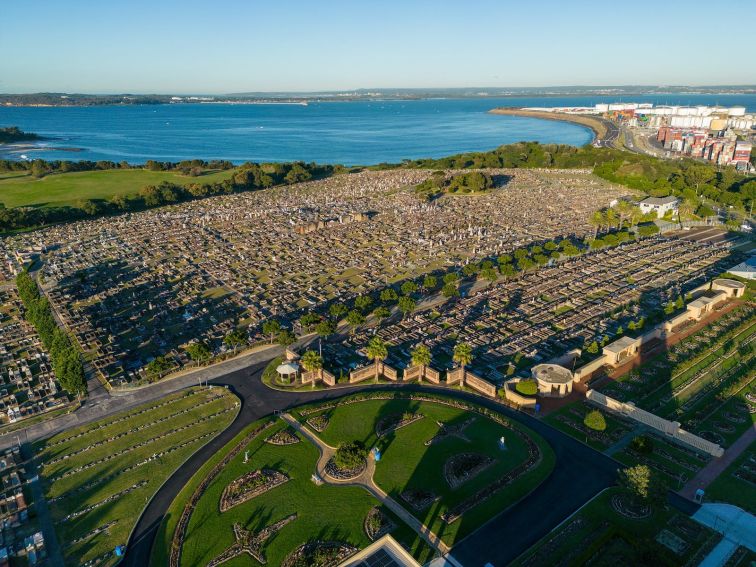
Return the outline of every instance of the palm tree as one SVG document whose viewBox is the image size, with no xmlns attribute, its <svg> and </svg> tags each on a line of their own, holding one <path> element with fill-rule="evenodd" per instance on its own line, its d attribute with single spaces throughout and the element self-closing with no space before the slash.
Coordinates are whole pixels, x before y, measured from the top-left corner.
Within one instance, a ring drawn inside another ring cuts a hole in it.
<svg viewBox="0 0 756 567">
<path fill-rule="evenodd" d="M 594 235 L 593 239 L 596 240 L 599 230 L 604 222 L 604 217 L 601 211 L 598 210 L 593 212 L 589 218 L 589 222 L 594 228 Z"/>
<path fill-rule="evenodd" d="M 454 348 L 453 357 L 453 361 L 460 365 L 462 369 L 463 382 L 465 375 L 465 367 L 471 363 L 474 357 L 472 353 L 472 347 L 467 343 L 457 343 Z"/>
<path fill-rule="evenodd" d="M 425 369 L 431 362 L 431 352 L 427 346 L 420 344 L 411 351 L 411 361 L 414 366 L 421 366 L 421 372 L 420 377 L 423 378 L 425 373 Z"/>
<path fill-rule="evenodd" d="M 309 372 L 318 371 L 318 376 L 322 381 L 323 367 L 323 358 L 316 352 L 312 350 L 308 350 L 302 355 L 301 363 L 304 369 Z M 313 387 L 315 382 L 313 381 Z"/>
<path fill-rule="evenodd" d="M 373 360 L 375 364 L 375 379 L 378 379 L 380 372 L 379 372 L 382 361 L 386 359 L 388 355 L 387 344 L 379 337 L 373 336 L 366 347 L 366 353 L 369 359 Z"/>
</svg>

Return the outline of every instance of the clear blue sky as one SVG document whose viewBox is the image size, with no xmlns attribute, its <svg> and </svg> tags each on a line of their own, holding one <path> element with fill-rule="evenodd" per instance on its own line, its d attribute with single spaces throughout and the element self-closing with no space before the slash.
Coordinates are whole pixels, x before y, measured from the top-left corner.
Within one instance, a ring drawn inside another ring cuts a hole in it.
<svg viewBox="0 0 756 567">
<path fill-rule="evenodd" d="M 749 27 L 756 19 L 756 0 L 731 0 L 722 6 L 711 0 L 638 0 L 631 2 L 564 0 L 402 0 L 264 0 L 0 0 L 0 92 L 56 91 L 102 93 L 217 93 L 288 90 L 341 90 L 377 87 L 438 87 L 645 84 L 756 84 L 756 43 Z"/>
</svg>

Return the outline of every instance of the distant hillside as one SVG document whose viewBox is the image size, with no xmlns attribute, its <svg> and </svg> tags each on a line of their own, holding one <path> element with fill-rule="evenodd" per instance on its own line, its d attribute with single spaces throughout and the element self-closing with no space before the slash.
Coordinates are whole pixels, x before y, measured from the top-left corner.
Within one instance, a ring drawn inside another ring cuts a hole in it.
<svg viewBox="0 0 756 567">
<path fill-rule="evenodd" d="M 41 138 L 37 134 L 24 132 L 17 127 L 13 126 L 9 127 L 0 128 L 0 143 L 11 143 L 25 141 L 37 140 Z"/>
</svg>

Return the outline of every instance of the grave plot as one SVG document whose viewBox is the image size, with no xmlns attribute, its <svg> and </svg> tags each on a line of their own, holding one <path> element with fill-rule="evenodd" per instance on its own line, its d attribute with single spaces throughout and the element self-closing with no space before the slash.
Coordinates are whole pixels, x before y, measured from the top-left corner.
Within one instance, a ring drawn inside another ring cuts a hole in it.
<svg viewBox="0 0 756 567">
<path fill-rule="evenodd" d="M 639 519 L 630 519 L 619 513 L 612 507 L 612 502 L 620 493 L 620 488 L 612 488 L 596 497 L 570 519 L 543 538 L 525 554 L 512 563 L 512 567 L 539 567 L 543 565 L 558 567 L 589 564 L 610 567 L 620 565 L 652 565 L 660 567 L 696 566 L 720 539 L 719 535 L 670 507 L 652 506 L 652 513 L 647 517 Z"/>
<path fill-rule="evenodd" d="M 718 502 L 726 502 L 741 507 L 752 514 L 756 514 L 756 446 L 752 445 L 727 468 L 721 473 L 713 483 L 709 485 L 705 492 L 705 501 Z"/>
<path fill-rule="evenodd" d="M 545 419 L 547 423 L 569 435 L 587 443 L 594 448 L 600 451 L 606 450 L 634 428 L 636 424 L 605 411 L 601 411 L 606 427 L 603 431 L 590 428 L 585 423 L 586 413 L 598 409 L 582 399 L 549 414 Z"/>
<path fill-rule="evenodd" d="M 112 565 L 117 562 L 112 550 L 118 545 L 126 545 L 130 533 L 147 501 L 171 473 L 194 452 L 228 426 L 236 416 L 239 406 L 237 398 L 223 388 L 186 390 L 163 399 L 57 435 L 34 446 L 41 464 L 40 470 L 44 490 L 67 565 L 80 565 L 101 557 L 97 565 Z"/>
<path fill-rule="evenodd" d="M 396 501 L 427 526 L 448 545 L 453 544 L 538 486 L 546 477 L 553 466 L 554 458 L 550 449 L 536 434 L 496 414 L 492 416 L 476 413 L 473 407 L 449 405 L 419 395 L 404 399 L 385 399 L 363 399 L 359 396 L 345 398 L 325 409 L 330 415 L 328 427 L 317 435 L 327 444 L 336 447 L 356 440 L 368 448 L 377 448 L 381 459 L 375 463 L 374 482 Z M 312 419 L 318 405 L 295 413 L 303 424 Z M 404 426 L 382 435 L 386 424 L 403 422 Z M 422 420 L 412 416 L 423 415 Z"/>
<path fill-rule="evenodd" d="M 151 564 L 158 567 L 261 564 L 258 558 L 265 558 L 267 565 L 310 564 L 313 554 L 342 557 L 367 546 L 377 534 L 389 533 L 409 549 L 423 563 L 432 558 L 432 550 L 405 524 L 360 487 L 317 484 L 311 479 L 319 456 L 317 448 L 296 433 L 291 433 L 299 439 L 298 443 L 276 444 L 268 442 L 291 432 L 284 421 L 268 419 L 252 424 L 210 459 L 187 484 L 172 505 L 158 534 Z M 240 486 L 239 479 L 251 479 L 263 471 L 275 471 L 289 480 L 221 511 L 219 504 L 224 496 Z"/>
</svg>

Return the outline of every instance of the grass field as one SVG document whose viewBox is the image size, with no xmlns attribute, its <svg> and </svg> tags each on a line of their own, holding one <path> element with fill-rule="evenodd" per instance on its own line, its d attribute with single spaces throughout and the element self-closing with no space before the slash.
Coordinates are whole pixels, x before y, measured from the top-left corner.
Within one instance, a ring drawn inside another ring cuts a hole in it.
<svg viewBox="0 0 756 567">
<path fill-rule="evenodd" d="M 30 175 L 6 174 L 0 176 L 0 201 L 8 208 L 23 206 L 75 206 L 79 201 L 87 199 L 107 199 L 118 194 L 126 195 L 138 193 L 144 186 L 158 184 L 163 181 L 184 185 L 195 183 L 214 183 L 225 179 L 233 175 L 233 170 L 219 171 L 209 171 L 198 177 L 186 176 L 176 172 L 149 171 L 142 169 L 129 169 L 127 170 L 104 170 L 53 174 L 37 179 Z"/>
<path fill-rule="evenodd" d="M 365 518 L 378 501 L 361 487 L 314 484 L 311 479 L 319 456 L 318 448 L 301 436 L 296 444 L 281 446 L 267 444 L 264 440 L 287 426 L 282 420 L 277 420 L 241 450 L 209 485 L 191 515 L 181 557 L 181 565 L 205 565 L 234 543 L 233 524 L 238 523 L 248 530 L 257 531 L 294 513 L 298 517 L 262 546 L 268 565 L 278 565 L 301 544 L 315 540 L 340 541 L 362 549 L 370 543 L 364 529 Z M 437 490 L 442 499 L 432 506 L 434 519 L 449 505 L 480 489 L 523 460 L 526 453 L 524 445 L 511 431 L 482 416 L 434 403 L 422 402 L 413 409 L 426 416 L 380 440 L 384 453 L 376 468 L 376 482 L 389 492 L 400 491 L 404 484 Z M 399 411 L 406 406 L 405 400 L 377 400 L 345 405 L 332 411 L 332 420 L 322 436 L 330 443 L 338 444 L 339 439 L 362 440 L 369 446 L 375 442 L 374 425 L 381 416 Z M 542 464 L 490 500 L 462 516 L 444 536 L 448 540 L 470 531 L 541 482 L 553 467 L 554 455 L 545 443 L 533 434 L 545 453 Z M 195 489 L 221 459 L 244 439 L 258 424 L 252 424 L 204 465 L 174 500 L 158 533 L 151 563 L 154 567 L 167 565 L 171 540 L 181 513 Z M 272 468 L 288 475 L 289 481 L 224 512 L 219 511 L 219 501 L 225 487 L 245 473 L 264 468 Z M 497 462 L 478 476 L 453 491 L 446 486 L 442 475 L 443 465 L 448 455 L 473 450 L 496 456 Z M 418 535 L 396 517 L 383 510 L 397 526 L 390 534 L 406 547 L 422 564 L 433 558 L 433 551 Z M 452 437 L 426 448 L 424 441 L 439 431 L 434 419 L 453 421 L 471 415 L 477 420 L 464 431 L 470 442 Z M 245 555 L 223 564 L 234 566 L 258 564 Z M 510 447 L 506 452 L 498 449 L 498 437 L 505 436 Z M 243 463 L 245 451 L 249 457 L 249 463 Z"/>
<path fill-rule="evenodd" d="M 300 545 L 314 539 L 345 542 L 360 548 L 366 547 L 370 542 L 363 528 L 365 516 L 379 502 L 362 488 L 325 485 L 317 486 L 311 480 L 319 454 L 317 447 L 302 439 L 294 445 L 278 446 L 264 442 L 267 437 L 287 426 L 281 419 L 256 438 L 244 449 L 249 452 L 249 463 L 244 463 L 244 451 L 240 452 L 208 487 L 191 516 L 180 564 L 188 566 L 205 565 L 234 543 L 233 524 L 239 523 L 248 530 L 257 531 L 292 514 L 297 514 L 296 520 L 285 526 L 263 548 L 268 565 L 280 565 L 287 556 Z M 223 513 L 219 512 L 219 501 L 224 488 L 232 481 L 247 472 L 262 468 L 272 468 L 290 476 L 289 481 Z M 168 552 L 178 516 L 194 488 L 206 475 L 210 468 L 238 443 L 256 424 L 252 424 L 198 472 L 182 491 L 170 508 L 158 535 L 151 564 L 162 567 L 168 564 Z M 391 535 L 409 547 L 422 562 L 432 558 L 432 550 L 415 536 L 414 531 L 392 516 L 397 527 Z M 245 555 L 223 564 L 228 566 L 257 565 L 256 561 Z"/>
<path fill-rule="evenodd" d="M 741 507 L 752 514 L 756 514 L 756 491 L 752 481 L 756 481 L 756 446 L 752 445 L 745 451 L 725 470 L 719 476 L 705 491 L 705 500 L 711 502 L 726 502 Z"/>
<path fill-rule="evenodd" d="M 366 447 L 378 446 L 382 453 L 381 460 L 376 465 L 375 480 L 378 485 L 425 524 L 449 545 L 470 534 L 493 516 L 518 500 L 541 483 L 553 468 L 554 456 L 550 449 L 534 432 L 525 432 L 539 444 L 544 455 L 542 464 L 524 475 L 450 524 L 443 521 L 441 515 L 487 486 L 527 459 L 527 450 L 524 440 L 510 429 L 482 416 L 463 410 L 439 404 L 406 400 L 371 400 L 342 406 L 334 410 L 326 410 L 330 417 L 328 427 L 318 436 L 331 446 L 355 440 L 361 441 Z M 493 464 L 472 479 L 452 490 L 443 476 L 444 465 L 451 456 L 466 452 L 482 454 L 494 459 Z M 375 427 L 382 417 L 415 411 L 425 417 L 381 438 L 376 438 Z M 415 511 L 401 499 L 400 493 L 407 489 L 421 489 L 434 493 L 439 499 L 421 512 Z M 452 425 L 461 423 L 471 417 L 475 419 L 463 432 L 465 439 L 452 436 L 426 447 L 425 443 L 440 431 L 439 422 Z M 503 451 L 499 448 L 498 441 L 502 435 L 506 440 L 507 450 Z M 309 414 L 307 419 L 319 414 Z"/>
<path fill-rule="evenodd" d="M 621 491 L 617 488 L 612 488 L 600 494 L 582 509 L 510 565 L 518 567 L 533 567 L 543 565 L 556 565 L 563 566 L 586 565 L 602 567 L 614 567 L 622 565 L 666 567 L 676 567 L 684 565 L 697 565 L 719 539 L 719 535 L 670 507 L 655 506 L 649 518 L 632 520 L 622 516 L 611 507 L 611 499 Z M 682 544 L 676 552 L 659 542 L 668 534 L 667 540 L 676 538 Z"/>
<path fill-rule="evenodd" d="M 238 412 L 238 399 L 224 389 L 212 388 L 178 393 L 163 399 L 57 435 L 35 446 L 42 468 L 43 485 L 60 544 L 67 564 L 79 565 L 96 558 L 106 559 L 99 565 L 112 565 L 117 562 L 112 550 L 118 545 L 125 545 L 146 503 L 170 474 L 195 451 L 230 424 Z"/>
</svg>

